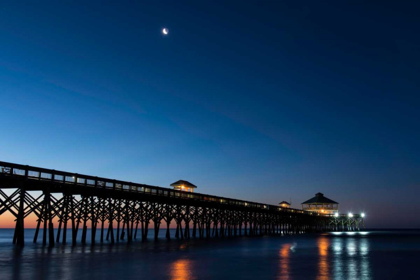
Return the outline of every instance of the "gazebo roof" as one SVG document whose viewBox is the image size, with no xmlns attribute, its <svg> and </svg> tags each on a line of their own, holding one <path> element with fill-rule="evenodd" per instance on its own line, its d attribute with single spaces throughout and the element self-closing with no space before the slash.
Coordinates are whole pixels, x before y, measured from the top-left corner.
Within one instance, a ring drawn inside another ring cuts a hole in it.
<svg viewBox="0 0 420 280">
<path fill-rule="evenodd" d="M 170 185 L 170 186 L 174 187 L 183 185 L 190 188 L 197 188 L 197 186 L 187 181 L 183 180 L 179 180 L 175 182 Z"/>
<path fill-rule="evenodd" d="M 290 203 L 286 201 L 283 201 L 278 204 L 285 204 L 290 205 Z"/>
<path fill-rule="evenodd" d="M 303 204 L 339 204 L 339 203 L 332 200 L 326 197 L 321 193 L 320 192 L 316 194 L 315 197 L 312 198 L 302 203 Z"/>
</svg>

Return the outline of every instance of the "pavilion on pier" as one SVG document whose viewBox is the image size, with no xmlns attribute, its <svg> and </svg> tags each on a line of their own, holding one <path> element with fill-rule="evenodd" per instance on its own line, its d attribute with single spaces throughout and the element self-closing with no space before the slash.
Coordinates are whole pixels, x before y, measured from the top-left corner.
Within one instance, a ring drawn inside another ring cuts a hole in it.
<svg viewBox="0 0 420 280">
<path fill-rule="evenodd" d="M 324 196 L 325 195 L 319 192 L 312 198 L 302 203 L 302 210 L 315 212 L 321 214 L 333 215 L 338 212 L 338 205 L 339 203 L 328 198 Z"/>
<path fill-rule="evenodd" d="M 287 202 L 287 201 L 283 201 L 279 203 L 279 206 L 283 208 L 290 208 L 290 203 Z"/>
<path fill-rule="evenodd" d="M 171 186 L 175 189 L 173 190 L 179 190 L 189 192 L 193 192 L 193 189 L 197 188 L 197 186 L 187 181 L 183 180 L 179 180 L 169 185 Z"/>
</svg>

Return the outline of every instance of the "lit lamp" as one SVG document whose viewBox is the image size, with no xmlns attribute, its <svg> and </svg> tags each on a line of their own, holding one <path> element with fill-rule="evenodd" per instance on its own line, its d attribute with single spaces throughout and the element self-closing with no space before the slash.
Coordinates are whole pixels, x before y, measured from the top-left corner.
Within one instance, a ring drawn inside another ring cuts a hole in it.
<svg viewBox="0 0 420 280">
<path fill-rule="evenodd" d="M 362 212 L 361 217 L 364 218 L 365 216 L 364 212 L 363 214 Z"/>
<path fill-rule="evenodd" d="M 333 215 L 337 218 L 339 215 L 340 214 L 336 213 Z"/>
<path fill-rule="evenodd" d="M 348 215 L 349 218 L 352 218 L 353 216 L 352 212 L 351 214 L 350 212 Z"/>
</svg>

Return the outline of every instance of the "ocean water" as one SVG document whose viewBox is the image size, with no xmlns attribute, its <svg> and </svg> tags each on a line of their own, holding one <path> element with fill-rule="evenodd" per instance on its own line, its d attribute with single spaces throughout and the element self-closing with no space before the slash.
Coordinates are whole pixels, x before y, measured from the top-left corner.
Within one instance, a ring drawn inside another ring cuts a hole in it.
<svg viewBox="0 0 420 280">
<path fill-rule="evenodd" d="M 98 243 L 94 246 L 79 244 L 75 246 L 59 244 L 52 248 L 32 243 L 34 230 L 25 230 L 26 243 L 24 249 L 12 245 L 13 230 L 0 229 L 0 279 L 168 279 L 345 279 L 419 279 L 420 257 L 420 231 L 367 231 L 352 233 L 339 233 L 307 234 L 288 236 L 240 237 L 232 238 L 176 240 L 165 241 L 163 230 L 159 242 L 151 240 L 145 242 L 137 241 L 128 244 L 124 241 L 113 245 L 109 243 Z"/>
</svg>

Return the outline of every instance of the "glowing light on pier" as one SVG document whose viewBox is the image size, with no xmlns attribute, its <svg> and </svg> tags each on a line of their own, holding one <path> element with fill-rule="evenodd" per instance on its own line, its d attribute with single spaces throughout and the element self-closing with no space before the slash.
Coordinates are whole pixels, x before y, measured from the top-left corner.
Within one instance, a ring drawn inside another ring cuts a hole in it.
<svg viewBox="0 0 420 280">
<path fill-rule="evenodd" d="M 348 215 L 349 218 L 352 218 L 353 216 L 352 212 L 351 214 L 350 212 Z"/>
</svg>

